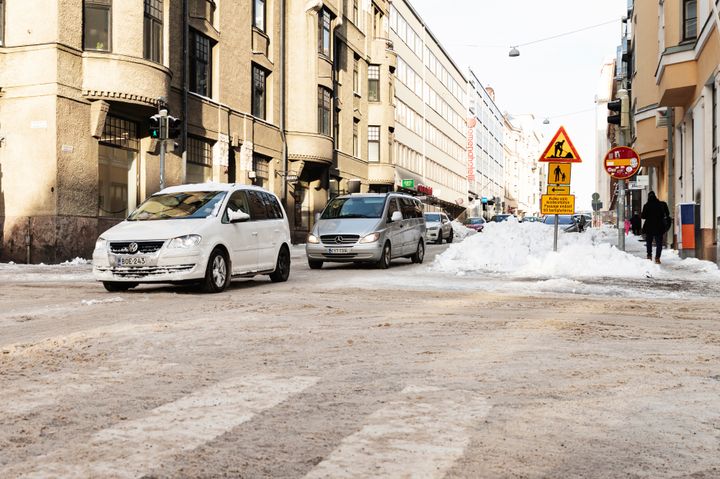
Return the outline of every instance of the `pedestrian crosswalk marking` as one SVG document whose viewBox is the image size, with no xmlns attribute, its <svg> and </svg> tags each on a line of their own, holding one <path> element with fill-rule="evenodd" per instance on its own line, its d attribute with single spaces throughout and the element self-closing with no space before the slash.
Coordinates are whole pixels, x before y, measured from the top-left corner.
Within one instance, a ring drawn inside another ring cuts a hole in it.
<svg viewBox="0 0 720 479">
<path fill-rule="evenodd" d="M 441 478 L 463 454 L 469 443 L 472 428 L 488 414 L 489 408 L 488 403 L 475 392 L 411 386 L 403 390 L 400 398 L 370 415 L 362 429 L 344 439 L 341 443 L 329 456 L 306 475 L 306 479 L 381 478 L 411 477 L 416 478 Z"/>
<path fill-rule="evenodd" d="M 318 381 L 317 377 L 303 377 L 281 378 L 273 376 L 250 376 L 230 379 L 203 389 L 153 410 L 147 415 L 100 431 L 80 446 L 58 450 L 27 463 L 13 466 L 0 471 L 0 477 L 46 478 L 57 477 L 94 477 L 137 478 L 149 472 L 176 453 L 193 449 L 244 423 L 263 411 L 274 407 L 293 395 L 298 394 Z"/>
</svg>

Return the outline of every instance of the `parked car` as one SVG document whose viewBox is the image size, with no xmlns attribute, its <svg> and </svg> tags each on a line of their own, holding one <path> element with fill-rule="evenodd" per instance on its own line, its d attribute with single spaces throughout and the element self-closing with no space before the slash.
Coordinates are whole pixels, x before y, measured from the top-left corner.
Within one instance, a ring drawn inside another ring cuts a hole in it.
<svg viewBox="0 0 720 479">
<path fill-rule="evenodd" d="M 468 217 L 463 223 L 466 228 L 472 229 L 478 232 L 482 232 L 485 225 L 486 221 L 483 217 Z"/>
<path fill-rule="evenodd" d="M 573 225 L 574 223 L 572 215 L 558 215 L 558 223 L 560 227 L 565 227 L 569 225 Z M 543 224 L 551 225 L 555 225 L 555 215 L 546 215 L 543 219 Z"/>
<path fill-rule="evenodd" d="M 522 220 L 522 222 L 529 222 L 527 223 L 536 222 L 542 222 L 542 218 L 541 217 L 533 216 L 525 216 Z"/>
<path fill-rule="evenodd" d="M 175 283 L 198 282 L 205 292 L 215 293 L 225 290 L 233 277 L 250 277 L 260 274 L 267 274 L 273 282 L 287 281 L 290 271 L 290 233 L 287 217 L 277 197 L 272 193 L 257 187 L 229 184 L 205 183 L 169 187 L 151 196 L 123 221 L 101 234 L 97 241 L 93 254 L 93 275 L 110 291 L 125 291 L 141 283 Z"/>
<path fill-rule="evenodd" d="M 403 257 L 409 258 L 415 263 L 422 263 L 424 258 L 426 225 L 421 202 L 411 196 L 398 193 L 384 194 L 353 194 L 336 197 L 327 204 L 307 239 L 306 250 L 309 265 L 311 269 L 320 269 L 324 262 L 367 262 L 374 263 L 380 268 L 388 268 L 392 259 Z"/>
<path fill-rule="evenodd" d="M 443 239 L 446 239 L 448 243 L 452 243 L 454 235 L 453 229 L 450 221 L 448 217 L 445 213 L 427 212 L 424 215 L 426 223 L 426 240 L 435 242 L 441 244 Z"/>
<path fill-rule="evenodd" d="M 514 215 L 510 214 L 496 214 L 498 215 L 494 215 L 491 219 L 492 222 L 500 222 L 507 221 L 510 217 L 514 217 Z"/>
</svg>

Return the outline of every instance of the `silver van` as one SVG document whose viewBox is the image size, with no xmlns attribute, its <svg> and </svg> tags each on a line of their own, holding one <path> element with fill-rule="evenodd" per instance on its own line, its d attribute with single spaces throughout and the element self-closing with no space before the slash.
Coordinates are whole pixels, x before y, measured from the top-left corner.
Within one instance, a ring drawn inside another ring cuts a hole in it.
<svg viewBox="0 0 720 479">
<path fill-rule="evenodd" d="M 413 263 L 422 263 L 425 252 L 424 240 L 426 225 L 421 202 L 411 196 L 397 193 L 375 194 L 370 193 L 345 195 L 334 198 L 326 206 L 307 238 L 306 252 L 310 269 L 320 269 L 324 262 L 364 262 L 375 263 L 380 269 L 388 268 L 392 259 L 401 257 L 410 258 Z"/>
</svg>

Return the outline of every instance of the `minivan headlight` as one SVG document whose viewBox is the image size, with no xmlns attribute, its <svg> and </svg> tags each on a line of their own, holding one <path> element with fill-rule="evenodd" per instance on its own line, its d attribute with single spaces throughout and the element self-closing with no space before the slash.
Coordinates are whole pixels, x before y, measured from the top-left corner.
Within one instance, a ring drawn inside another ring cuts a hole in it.
<svg viewBox="0 0 720 479">
<path fill-rule="evenodd" d="M 95 249 L 96 250 L 106 250 L 107 248 L 108 243 L 106 239 L 100 237 L 96 240 Z"/>
<path fill-rule="evenodd" d="M 312 234 L 309 234 L 307 238 L 307 242 L 310 244 L 319 244 L 320 242 L 319 238 L 316 236 Z"/>
<path fill-rule="evenodd" d="M 376 232 L 365 236 L 362 239 L 358 242 L 364 244 L 371 243 L 378 241 L 380 237 L 380 233 Z"/>
<path fill-rule="evenodd" d="M 177 237 L 171 240 L 168 244 L 167 248 L 190 248 L 198 245 L 201 241 L 201 236 L 197 235 L 184 235 L 186 236 Z"/>
</svg>

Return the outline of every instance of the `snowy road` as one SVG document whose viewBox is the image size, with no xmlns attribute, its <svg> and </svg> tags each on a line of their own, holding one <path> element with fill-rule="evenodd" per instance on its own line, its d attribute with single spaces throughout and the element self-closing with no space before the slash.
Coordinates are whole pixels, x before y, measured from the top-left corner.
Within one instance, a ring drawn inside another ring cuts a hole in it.
<svg viewBox="0 0 720 479">
<path fill-rule="evenodd" d="M 0 477 L 249 477 L 365 477 L 477 478 L 482 477 L 720 477 L 720 303 L 712 269 L 671 259 L 647 277 L 549 275 L 518 266 L 516 271 L 451 270 L 458 254 L 472 255 L 472 238 L 458 245 L 430 246 L 425 265 L 399 261 L 386 271 L 340 264 L 311 272 L 296 248 L 290 282 L 276 285 L 264 279 L 236 282 L 222 295 L 199 295 L 188 289 L 143 286 L 127 293 L 108 293 L 90 279 L 89 265 L 40 266 L 0 265 Z"/>
</svg>

